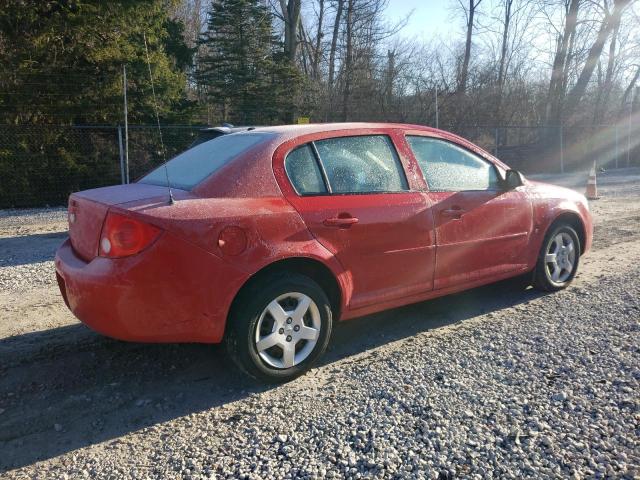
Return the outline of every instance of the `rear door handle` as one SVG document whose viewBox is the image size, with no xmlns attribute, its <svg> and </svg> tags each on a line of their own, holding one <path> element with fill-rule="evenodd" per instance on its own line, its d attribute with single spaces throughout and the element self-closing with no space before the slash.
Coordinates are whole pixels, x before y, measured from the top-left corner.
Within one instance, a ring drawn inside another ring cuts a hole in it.
<svg viewBox="0 0 640 480">
<path fill-rule="evenodd" d="M 334 227 L 344 228 L 348 228 L 352 225 L 358 223 L 359 219 L 354 217 L 335 217 L 329 218 L 324 220 L 323 223 L 325 226 Z"/>
<path fill-rule="evenodd" d="M 452 209 L 447 209 L 440 211 L 443 216 L 455 219 L 460 219 L 465 212 L 466 214 L 466 211 L 460 208 L 450 208 Z"/>
</svg>

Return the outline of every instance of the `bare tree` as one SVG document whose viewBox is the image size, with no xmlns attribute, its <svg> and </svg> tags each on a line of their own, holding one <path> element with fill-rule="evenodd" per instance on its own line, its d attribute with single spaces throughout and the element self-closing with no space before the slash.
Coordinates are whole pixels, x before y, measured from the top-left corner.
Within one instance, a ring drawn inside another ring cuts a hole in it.
<svg viewBox="0 0 640 480">
<path fill-rule="evenodd" d="M 471 54 L 473 29 L 475 24 L 475 18 L 477 9 L 483 0 L 469 0 L 468 7 L 466 7 L 462 0 L 457 0 L 465 13 L 466 19 L 466 37 L 464 54 L 462 66 L 460 73 L 458 85 L 458 91 L 463 93 L 466 91 L 468 78 L 469 66 Z"/>
<path fill-rule="evenodd" d="M 576 108 L 586 91 L 589 82 L 598 62 L 607 40 L 610 34 L 618 28 L 623 10 L 629 5 L 631 0 L 614 0 L 613 12 L 606 10 L 605 15 L 600 28 L 596 39 L 589 51 L 586 62 L 574 86 L 568 94 L 565 107 L 568 112 L 572 112 Z"/>
<path fill-rule="evenodd" d="M 353 59 L 353 31 L 354 9 L 354 4 L 356 0 L 347 0 L 346 27 L 346 48 L 344 66 L 345 77 L 343 93 L 342 116 L 345 122 L 349 116 L 349 107 L 351 92 L 351 83 Z"/>
<path fill-rule="evenodd" d="M 604 73 L 604 78 L 599 83 L 594 110 L 593 121 L 596 125 L 602 122 L 604 117 L 606 108 L 614 81 L 615 68 L 617 60 L 617 46 L 620 27 L 620 21 L 614 27 L 609 44 L 606 70 Z M 598 65 L 599 73 L 599 77 L 602 77 L 600 62 Z"/>
<path fill-rule="evenodd" d="M 439 122 L 445 128 L 460 128 L 469 124 L 549 124 L 581 125 L 588 122 L 603 123 L 619 115 L 617 108 L 626 97 L 625 109 L 639 81 L 640 37 L 637 32 L 637 8 L 622 9 L 634 0 L 494 0 L 490 3 L 483 0 L 456 0 L 456 11 L 466 27 L 460 38 L 445 38 L 424 42 L 399 37 L 403 22 L 392 24 L 386 18 L 387 0 L 270 0 L 271 9 L 279 19 L 286 55 L 292 55 L 289 27 L 296 25 L 294 64 L 306 79 L 306 87 L 298 93 L 294 110 L 321 120 L 387 120 L 435 124 L 435 97 L 438 90 Z M 494 145 L 496 136 L 493 130 L 483 145 Z M 507 138 L 501 130 L 497 141 L 507 143 Z M 544 38 L 549 38 L 550 48 L 545 47 Z M 558 133 L 550 130 L 554 143 Z M 302 8 L 295 13 L 298 1 Z"/>
<path fill-rule="evenodd" d="M 319 11 L 317 17 L 317 26 L 315 43 L 314 47 L 312 64 L 313 68 L 313 76 L 317 81 L 320 77 L 320 73 L 319 69 L 322 56 L 323 23 L 325 11 L 325 0 L 318 0 Z"/>
<path fill-rule="evenodd" d="M 184 26 L 184 39 L 188 46 L 194 47 L 197 43 L 205 23 L 207 4 L 203 4 L 202 0 L 182 0 L 172 5 L 172 16 L 180 21 Z"/>
<path fill-rule="evenodd" d="M 623 109 L 627 103 L 629 98 L 631 98 L 632 93 L 637 83 L 640 79 L 640 65 L 637 65 L 636 68 L 635 73 L 632 77 L 621 98 L 621 102 L 620 103 L 621 107 L 619 108 Z"/>
<path fill-rule="evenodd" d="M 491 103 L 485 111 L 491 115 L 485 120 L 490 123 L 502 123 L 514 114 L 513 103 L 505 103 L 505 98 L 511 96 L 511 90 L 519 87 L 520 83 L 532 68 L 531 56 L 534 40 L 537 34 L 535 24 L 539 9 L 537 0 L 501 0 L 494 4 L 494 9 L 487 11 L 483 21 L 478 23 L 476 36 L 479 40 L 476 47 L 477 51 L 476 74 L 468 88 L 487 88 Z M 462 103 L 463 98 L 457 100 Z"/>
<path fill-rule="evenodd" d="M 504 18 L 501 48 L 499 62 L 498 77 L 497 81 L 499 89 L 501 90 L 504 84 L 507 57 L 509 33 L 509 29 L 512 17 L 512 11 L 514 0 L 503 0 Z"/>
<path fill-rule="evenodd" d="M 284 20 L 284 35 L 285 39 L 284 44 L 285 55 L 293 62 L 296 60 L 298 48 L 298 29 L 300 24 L 301 10 L 301 0 L 280 0 L 281 13 Z"/>
<path fill-rule="evenodd" d="M 331 45 L 329 59 L 328 87 L 329 89 L 333 88 L 335 76 L 335 70 L 336 52 L 340 30 L 344 5 L 345 0 L 337 0 L 335 17 L 334 21 Z"/>
<path fill-rule="evenodd" d="M 547 104 L 547 123 L 552 124 L 556 124 L 560 122 L 561 105 L 566 89 L 568 70 L 568 59 L 571 54 L 573 41 L 575 36 L 578 19 L 578 14 L 580 6 L 583 0 L 570 0 L 568 6 L 565 6 L 566 10 L 563 32 L 559 34 L 557 40 L 557 46 L 551 72 Z"/>
</svg>

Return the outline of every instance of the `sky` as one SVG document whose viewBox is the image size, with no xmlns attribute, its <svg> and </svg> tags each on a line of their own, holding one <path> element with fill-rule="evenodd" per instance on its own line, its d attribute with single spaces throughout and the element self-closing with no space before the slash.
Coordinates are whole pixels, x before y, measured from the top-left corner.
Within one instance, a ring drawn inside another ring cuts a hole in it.
<svg viewBox="0 0 640 480">
<path fill-rule="evenodd" d="M 408 25 L 402 30 L 402 35 L 410 38 L 415 36 L 421 38 L 428 39 L 438 35 L 446 34 L 451 28 L 451 12 L 450 10 L 453 5 L 450 0 L 389 0 L 389 4 L 385 13 L 388 18 L 393 21 L 399 20 L 410 14 Z M 454 25 L 454 28 L 459 28 L 459 25 Z"/>
</svg>

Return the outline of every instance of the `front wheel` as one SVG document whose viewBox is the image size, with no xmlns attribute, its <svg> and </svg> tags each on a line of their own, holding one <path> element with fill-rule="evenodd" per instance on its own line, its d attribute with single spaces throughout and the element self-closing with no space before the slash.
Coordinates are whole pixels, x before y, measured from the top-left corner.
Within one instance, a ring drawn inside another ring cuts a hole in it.
<svg viewBox="0 0 640 480">
<path fill-rule="evenodd" d="M 567 225 L 558 225 L 551 228 L 545 237 L 537 262 L 534 277 L 534 287 L 546 291 L 554 291 L 566 288 L 572 281 L 577 271 L 581 249 L 578 237 L 574 229 Z"/>
<path fill-rule="evenodd" d="M 227 352 L 238 366 L 252 377 L 265 381 L 275 382 L 288 381 L 304 373 L 325 351 L 331 334 L 332 324 L 331 306 L 327 296 L 317 283 L 304 275 L 280 273 L 264 279 L 242 292 L 230 316 L 226 339 Z"/>
</svg>

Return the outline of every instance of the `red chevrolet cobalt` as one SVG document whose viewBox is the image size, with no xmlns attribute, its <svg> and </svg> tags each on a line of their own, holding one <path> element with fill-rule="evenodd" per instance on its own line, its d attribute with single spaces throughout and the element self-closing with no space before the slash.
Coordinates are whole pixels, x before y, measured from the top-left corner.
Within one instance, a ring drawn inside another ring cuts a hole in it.
<svg viewBox="0 0 640 480">
<path fill-rule="evenodd" d="M 244 371 L 263 380 L 278 381 L 292 379 L 312 366 L 327 347 L 334 322 L 456 292 L 510 277 L 525 276 L 538 289 L 552 291 L 568 287 L 575 275 L 581 255 L 591 247 L 592 223 L 585 197 L 571 190 L 530 181 L 483 150 L 458 136 L 422 126 L 390 124 L 322 124 L 247 129 L 225 134 L 191 148 L 132 184 L 95 189 L 72 194 L 69 200 L 69 238 L 57 251 L 55 262 L 60 289 L 69 308 L 85 324 L 104 335 L 128 341 L 155 342 L 225 342 L 231 357 Z"/>
</svg>

